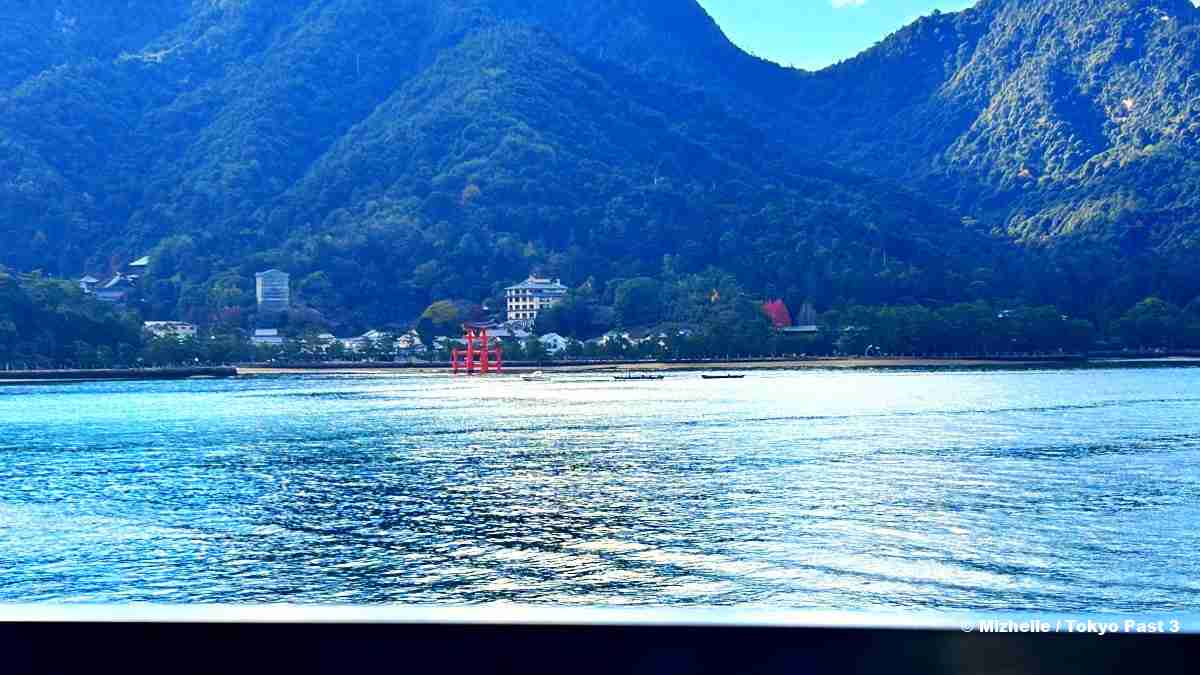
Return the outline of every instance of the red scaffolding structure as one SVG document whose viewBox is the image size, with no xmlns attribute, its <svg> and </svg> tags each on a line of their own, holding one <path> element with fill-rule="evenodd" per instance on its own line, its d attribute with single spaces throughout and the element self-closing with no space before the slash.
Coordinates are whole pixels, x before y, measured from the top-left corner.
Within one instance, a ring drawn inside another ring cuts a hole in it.
<svg viewBox="0 0 1200 675">
<path fill-rule="evenodd" d="M 468 375 L 486 375 L 492 372 L 503 373 L 503 354 L 501 346 L 497 340 L 494 345 L 488 334 L 489 329 L 494 328 L 494 324 L 464 324 L 465 349 L 459 348 L 452 350 L 452 365 L 454 374 L 464 373 Z"/>
</svg>

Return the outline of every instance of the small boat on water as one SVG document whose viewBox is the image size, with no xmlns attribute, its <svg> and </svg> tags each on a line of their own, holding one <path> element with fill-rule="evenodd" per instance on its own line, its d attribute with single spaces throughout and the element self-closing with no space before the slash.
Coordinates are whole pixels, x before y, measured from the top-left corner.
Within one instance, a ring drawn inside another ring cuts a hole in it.
<svg viewBox="0 0 1200 675">
<path fill-rule="evenodd" d="M 521 379 L 527 382 L 537 382 L 546 381 L 549 379 L 543 371 L 538 371 L 521 375 Z"/>
<path fill-rule="evenodd" d="M 702 379 L 707 380 L 736 380 L 745 379 L 746 375 L 742 374 L 702 374 Z"/>
<path fill-rule="evenodd" d="M 646 373 L 627 373 L 614 376 L 613 379 L 617 381 L 651 381 L 664 380 L 666 376 Z"/>
</svg>

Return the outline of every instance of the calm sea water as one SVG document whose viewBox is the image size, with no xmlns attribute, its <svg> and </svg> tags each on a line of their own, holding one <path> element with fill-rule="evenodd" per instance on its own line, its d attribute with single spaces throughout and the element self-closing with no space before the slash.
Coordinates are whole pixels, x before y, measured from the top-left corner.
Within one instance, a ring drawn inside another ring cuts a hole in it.
<svg viewBox="0 0 1200 675">
<path fill-rule="evenodd" d="M 860 610 L 1159 612 L 1200 607 L 1200 369 L 1008 372 L 852 372 L 752 373 L 744 381 L 702 381 L 697 374 L 676 374 L 662 382 L 618 383 L 591 376 L 560 376 L 550 383 L 434 377 L 289 377 L 226 381 L 0 388 L 0 601 L 218 603 L 296 602 L 464 604 L 500 601 L 553 604 L 722 605 Z"/>
</svg>

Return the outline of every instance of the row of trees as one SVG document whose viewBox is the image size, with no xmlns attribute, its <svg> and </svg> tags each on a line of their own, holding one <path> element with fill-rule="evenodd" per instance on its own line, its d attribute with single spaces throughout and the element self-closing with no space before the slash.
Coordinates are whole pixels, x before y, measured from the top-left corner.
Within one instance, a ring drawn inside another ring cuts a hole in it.
<svg viewBox="0 0 1200 675">
<path fill-rule="evenodd" d="M 826 313 L 821 319 L 821 334 L 805 343 L 811 353 L 927 355 L 934 354 L 989 355 L 1012 353 L 1084 353 L 1101 349 L 1121 350 L 1200 349 L 1200 301 L 1182 308 L 1157 298 L 1149 298 L 1140 302 L 1101 331 L 1089 321 L 1070 317 L 1053 307 L 996 305 L 985 302 L 957 304 L 933 309 L 921 306 L 877 307 L 854 306 Z"/>
<path fill-rule="evenodd" d="M 800 339 L 775 333 L 760 306 L 732 277 L 714 269 L 700 274 L 620 279 L 603 285 L 590 280 L 571 292 L 562 304 L 541 314 L 535 333 L 556 333 L 569 338 L 567 351 L 552 356 L 537 339 L 504 344 L 508 359 L 544 360 L 554 358 L 680 359 L 805 353 L 816 355 L 844 354 L 979 355 L 1011 353 L 1080 353 L 1098 349 L 1200 349 L 1200 299 L 1182 307 L 1158 298 L 1147 298 L 1101 327 L 1066 315 L 1055 307 L 971 302 L 934 307 L 919 305 L 875 307 L 852 305 L 825 312 L 820 318 L 821 333 Z M 33 274 L 18 275 L 0 269 L 0 368 L 122 367 L 233 363 L 255 361 L 387 361 L 397 358 L 396 340 L 388 336 L 354 351 L 318 336 L 319 330 L 301 321 L 284 327 L 291 337 L 280 347 L 255 347 L 238 325 L 215 324 L 203 339 L 148 338 L 141 331 L 141 319 L 133 312 L 99 302 L 83 294 L 74 284 Z M 440 301 L 429 307 L 416 326 L 426 346 L 442 336 L 458 337 L 462 321 L 487 318 L 480 307 Z M 405 355 L 428 359 L 448 359 L 447 351 L 431 349 Z M 604 341 L 589 340 L 607 334 Z"/>
<path fill-rule="evenodd" d="M 583 339 L 617 329 L 626 331 L 664 326 L 687 326 L 709 335 L 720 344 L 725 336 L 745 332 L 748 339 L 766 339 L 770 329 L 769 321 L 747 291 L 730 275 L 714 268 L 701 273 L 680 275 L 666 269 L 660 278 L 640 277 L 613 280 L 602 286 L 592 279 L 570 292 L 562 303 L 540 314 L 536 328 L 540 334 L 553 333 Z"/>
<path fill-rule="evenodd" d="M 1119 349 L 1200 348 L 1200 298 L 1183 308 L 1158 298 L 1148 298 L 1101 326 L 1066 314 L 1054 306 L 980 301 L 945 305 L 919 304 L 884 306 L 845 305 L 822 314 L 820 336 L 803 340 L 781 339 L 771 333 L 756 302 L 734 279 L 714 269 L 702 274 L 665 276 L 662 280 L 644 277 L 614 280 L 601 288 L 591 281 L 570 293 L 563 303 L 540 315 L 536 331 L 583 339 L 615 329 L 626 330 L 687 327 L 694 330 L 693 345 L 684 351 L 704 356 L 731 353 L 757 354 L 798 351 L 822 354 L 861 354 L 869 352 L 895 354 L 980 354 L 1058 352 L 1082 353 L 1099 347 Z"/>
<path fill-rule="evenodd" d="M 63 365 L 90 366 L 101 360 L 114 363 L 134 361 L 141 344 L 141 324 L 135 315 L 95 301 L 85 296 L 74 284 L 33 274 L 17 275 L 0 267 L 0 367 L 51 367 Z"/>
<path fill-rule="evenodd" d="M 838 352 L 850 354 L 876 353 L 921 355 L 928 354 L 963 354 L 982 355 L 1007 353 L 1086 352 L 1093 346 L 1096 336 L 1094 327 L 1087 321 L 1069 318 L 1053 307 L 1024 307 L 1001 309 L 984 302 L 959 304 L 937 309 L 915 306 L 873 308 L 855 307 L 828 313 L 822 317 L 824 332 Z"/>
</svg>

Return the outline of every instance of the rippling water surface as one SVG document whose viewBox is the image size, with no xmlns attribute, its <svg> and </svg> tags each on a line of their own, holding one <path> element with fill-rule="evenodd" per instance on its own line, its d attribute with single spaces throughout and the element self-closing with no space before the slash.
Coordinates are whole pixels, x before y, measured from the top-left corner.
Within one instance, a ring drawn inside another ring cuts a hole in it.
<svg viewBox="0 0 1200 675">
<path fill-rule="evenodd" d="M 619 383 L 588 376 L 560 376 L 550 383 L 434 377 L 291 377 L 180 383 L 129 383 L 0 388 L 0 602 L 259 602 L 640 604 L 726 605 L 853 610 L 1023 610 L 1151 612 L 1200 607 L 1200 369 L 1013 372 L 845 372 L 753 373 L 741 381 L 702 381 L 697 374 L 676 374 L 661 382 Z"/>
</svg>

